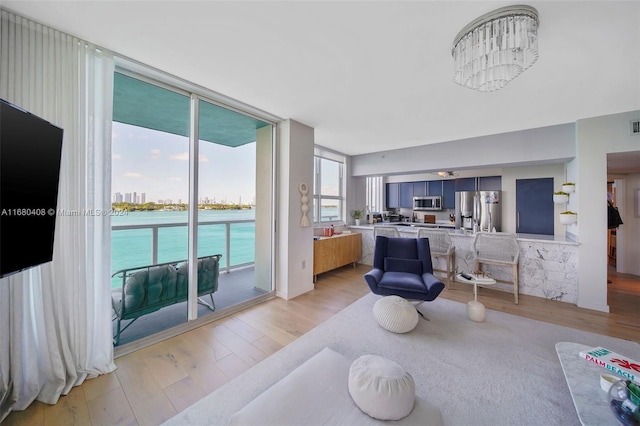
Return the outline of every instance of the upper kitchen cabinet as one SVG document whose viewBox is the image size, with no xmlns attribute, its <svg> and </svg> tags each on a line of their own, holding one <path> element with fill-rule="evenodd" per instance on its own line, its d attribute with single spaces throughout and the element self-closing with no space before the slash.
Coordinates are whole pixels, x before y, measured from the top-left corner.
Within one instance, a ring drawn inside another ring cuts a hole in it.
<svg viewBox="0 0 640 426">
<path fill-rule="evenodd" d="M 443 187 L 442 185 L 443 181 L 441 180 L 437 180 L 433 181 L 427 181 L 427 195 L 432 196 L 442 196 L 443 194 Z"/>
<path fill-rule="evenodd" d="M 400 183 L 386 183 L 386 203 L 387 209 L 396 208 L 400 207 Z"/>
<path fill-rule="evenodd" d="M 475 191 L 476 189 L 476 179 L 475 177 L 471 177 L 469 178 L 458 178 L 454 180 L 455 184 L 455 190 L 456 192 L 463 191 Z"/>
<path fill-rule="evenodd" d="M 387 183 L 386 188 L 387 192 L 386 197 L 386 205 L 387 209 L 396 208 L 413 208 L 414 182 L 403 182 L 401 183 Z"/>
<path fill-rule="evenodd" d="M 413 182 L 404 182 L 400 184 L 400 208 L 413 208 L 413 188 L 414 190 Z"/>
<path fill-rule="evenodd" d="M 424 196 L 428 195 L 428 191 L 427 186 L 428 182 L 422 181 L 418 182 L 413 182 L 413 196 L 415 197 Z"/>
<path fill-rule="evenodd" d="M 454 180 L 446 180 L 442 182 L 442 209 L 455 209 L 455 193 L 456 189 Z"/>
<path fill-rule="evenodd" d="M 501 183 L 501 176 L 489 176 L 485 177 L 478 177 L 478 190 L 483 191 L 495 191 L 502 190 Z"/>
</svg>

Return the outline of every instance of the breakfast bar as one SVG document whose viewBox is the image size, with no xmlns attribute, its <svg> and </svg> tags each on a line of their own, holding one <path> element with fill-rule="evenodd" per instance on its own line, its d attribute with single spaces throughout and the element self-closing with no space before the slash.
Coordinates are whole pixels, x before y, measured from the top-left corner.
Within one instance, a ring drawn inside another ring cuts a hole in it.
<svg viewBox="0 0 640 426">
<path fill-rule="evenodd" d="M 520 258 L 518 270 L 519 278 L 519 293 L 570 303 L 577 304 L 577 289 L 578 285 L 577 262 L 578 243 L 559 236 L 530 234 L 515 234 L 520 250 Z M 438 227 L 449 230 L 452 241 L 455 248 L 455 265 L 457 272 L 472 272 L 474 268 L 474 255 L 473 251 L 474 233 L 436 223 Z M 358 263 L 372 265 L 374 248 L 373 223 L 359 226 L 351 226 L 352 230 L 362 234 L 362 257 Z M 391 225 L 385 222 L 384 226 L 396 226 L 399 231 L 401 237 L 416 238 L 420 224 L 412 225 Z M 491 272 L 496 281 L 509 280 L 510 272 L 497 269 Z M 434 258 L 434 269 L 443 269 L 445 264 L 439 265 L 445 260 Z M 497 283 L 494 287 L 501 287 Z"/>
</svg>

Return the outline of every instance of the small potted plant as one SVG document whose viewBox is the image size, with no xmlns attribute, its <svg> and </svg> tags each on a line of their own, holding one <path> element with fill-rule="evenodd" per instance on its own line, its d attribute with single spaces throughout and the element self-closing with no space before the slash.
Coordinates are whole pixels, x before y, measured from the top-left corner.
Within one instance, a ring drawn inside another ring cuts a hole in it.
<svg viewBox="0 0 640 426">
<path fill-rule="evenodd" d="M 571 182 L 567 182 L 562 184 L 562 191 L 566 193 L 573 193 L 575 190 L 575 183 Z"/>
<path fill-rule="evenodd" d="M 554 192 L 553 199 L 554 203 L 558 204 L 567 203 L 569 198 L 569 193 L 561 191 Z"/>
<path fill-rule="evenodd" d="M 560 212 L 560 223 L 564 225 L 568 225 L 573 224 L 577 222 L 577 213 L 570 211 Z"/>
<path fill-rule="evenodd" d="M 355 209 L 357 210 L 353 210 L 351 214 L 352 217 L 355 221 L 355 225 L 358 226 L 360 225 L 360 220 L 362 217 L 363 211 L 361 210 Z"/>
</svg>

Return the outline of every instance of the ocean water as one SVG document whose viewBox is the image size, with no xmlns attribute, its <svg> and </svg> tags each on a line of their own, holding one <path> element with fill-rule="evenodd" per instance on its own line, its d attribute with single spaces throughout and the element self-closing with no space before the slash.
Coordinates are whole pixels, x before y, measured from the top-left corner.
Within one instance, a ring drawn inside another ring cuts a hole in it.
<svg viewBox="0 0 640 426">
<path fill-rule="evenodd" d="M 158 229 L 158 263 L 177 261 L 187 259 L 188 255 L 187 211 L 143 211 L 141 212 L 130 212 L 122 216 L 112 216 L 112 226 L 125 225 L 169 224 L 178 223 L 185 225 Z M 152 264 L 152 229 L 134 229 L 132 230 L 111 230 L 112 244 L 111 268 L 112 274 L 122 269 Z M 255 261 L 255 222 L 230 224 L 230 248 L 229 261 L 231 267 Z M 222 265 L 226 265 L 225 245 L 226 229 L 225 223 L 213 225 L 200 225 L 198 229 L 198 257 L 216 254 L 223 254 Z M 255 220 L 255 210 L 198 210 L 198 222 L 240 220 Z M 323 207 L 323 221 L 338 218 L 338 207 Z M 112 278 L 112 288 L 121 287 L 121 280 Z"/>
<path fill-rule="evenodd" d="M 158 263 L 182 260 L 188 257 L 187 211 L 146 211 L 144 212 L 131 212 L 122 216 L 112 216 L 112 226 L 123 225 L 136 225 L 182 223 L 182 226 L 158 228 Z M 132 230 L 112 230 L 112 250 L 111 265 L 112 273 L 125 268 L 148 265 L 152 263 L 152 229 L 134 229 Z M 230 231 L 231 235 L 229 260 L 231 266 L 252 262 L 255 260 L 255 222 L 231 224 Z M 225 254 L 226 228 L 225 224 L 200 225 L 198 229 L 198 257 L 216 254 Z M 199 210 L 198 218 L 199 222 L 255 219 L 255 210 Z M 111 287 L 119 287 L 121 282 L 113 278 Z M 227 259 L 223 257 L 221 265 L 226 265 Z"/>
</svg>

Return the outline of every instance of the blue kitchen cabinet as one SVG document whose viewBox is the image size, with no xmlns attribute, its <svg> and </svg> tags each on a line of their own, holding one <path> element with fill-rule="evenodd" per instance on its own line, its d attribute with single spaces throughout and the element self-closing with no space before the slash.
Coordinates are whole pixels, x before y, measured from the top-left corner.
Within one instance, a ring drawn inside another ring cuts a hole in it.
<svg viewBox="0 0 640 426">
<path fill-rule="evenodd" d="M 433 181 L 428 181 L 427 184 L 427 195 L 432 196 L 442 196 L 443 192 L 442 180 L 437 180 Z"/>
<path fill-rule="evenodd" d="M 455 193 L 456 189 L 454 180 L 443 180 L 442 183 L 442 205 L 443 209 L 455 209 Z"/>
<path fill-rule="evenodd" d="M 400 208 L 413 208 L 413 182 L 404 182 L 400 184 Z"/>
<path fill-rule="evenodd" d="M 463 191 L 475 191 L 476 189 L 476 179 L 475 177 L 471 177 L 469 178 L 458 178 L 454 180 L 455 184 L 455 190 L 456 192 Z"/>
<path fill-rule="evenodd" d="M 418 182 L 413 182 L 413 197 L 424 196 L 428 195 L 427 184 L 429 183 L 424 181 L 420 181 Z"/>
<path fill-rule="evenodd" d="M 521 233 L 551 235 L 554 235 L 554 205 L 552 195 L 554 191 L 553 178 L 539 178 L 535 179 L 516 179 L 516 232 Z"/>
<path fill-rule="evenodd" d="M 501 176 L 488 176 L 484 177 L 478 177 L 478 189 L 481 191 L 497 191 L 502 189 L 501 184 Z"/>
<path fill-rule="evenodd" d="M 386 203 L 387 209 L 396 208 L 400 207 L 400 183 L 386 183 Z"/>
</svg>

